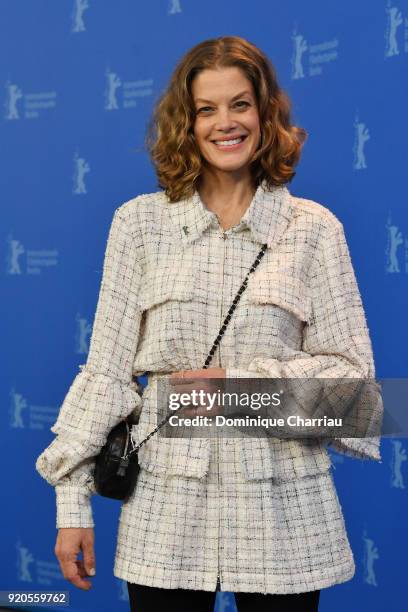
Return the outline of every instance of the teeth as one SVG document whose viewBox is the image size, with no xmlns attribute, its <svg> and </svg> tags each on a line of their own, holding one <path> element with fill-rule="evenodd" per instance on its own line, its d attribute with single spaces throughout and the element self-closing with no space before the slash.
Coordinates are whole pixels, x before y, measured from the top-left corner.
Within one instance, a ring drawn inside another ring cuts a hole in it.
<svg viewBox="0 0 408 612">
<path fill-rule="evenodd" d="M 234 140 L 219 141 L 215 141 L 215 144 L 225 146 L 229 146 L 240 143 L 243 139 L 243 137 L 241 137 Z"/>
</svg>

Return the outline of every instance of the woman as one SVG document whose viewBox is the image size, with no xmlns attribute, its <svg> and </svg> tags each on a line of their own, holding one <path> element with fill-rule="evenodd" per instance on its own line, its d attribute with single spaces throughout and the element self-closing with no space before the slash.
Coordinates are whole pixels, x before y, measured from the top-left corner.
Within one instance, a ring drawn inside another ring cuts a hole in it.
<svg viewBox="0 0 408 612">
<path fill-rule="evenodd" d="M 65 577 L 78 587 L 86 590 L 95 565 L 93 523 L 90 499 L 95 492 L 92 472 L 95 459 L 113 426 L 132 412 L 141 418 L 131 433 L 137 443 L 157 426 L 157 382 L 169 379 L 173 385 L 186 377 L 205 388 L 205 379 L 264 378 L 375 378 L 372 350 L 365 317 L 341 222 L 323 205 L 291 195 L 286 185 L 293 177 L 306 133 L 290 123 L 290 101 L 279 87 L 273 66 L 259 49 L 240 37 L 224 37 L 199 43 L 183 57 L 157 107 L 150 128 L 150 148 L 162 191 L 137 196 L 115 210 L 106 250 L 102 282 L 87 362 L 72 384 L 52 431 L 58 435 L 37 460 L 36 469 L 56 489 L 58 537 L 55 550 Z M 235 592 L 238 609 L 317 610 L 320 590 L 353 578 L 355 567 L 331 473 L 329 455 L 321 439 L 311 441 L 241 436 L 237 438 L 172 438 L 155 435 L 140 449 L 138 458 L 141 468 L 135 491 L 121 509 L 114 575 L 127 581 L 132 609 L 141 612 L 158 603 L 179 605 L 179 609 L 212 610 L 216 589 Z M 207 369 L 202 366 L 237 291 L 263 245 L 267 248 L 249 282 Z M 330 438 L 334 448 L 355 457 L 379 460 L 379 438 Z M 132 376 L 151 374 L 142 399 Z M 81 549 L 85 560 L 75 560 Z"/>
</svg>

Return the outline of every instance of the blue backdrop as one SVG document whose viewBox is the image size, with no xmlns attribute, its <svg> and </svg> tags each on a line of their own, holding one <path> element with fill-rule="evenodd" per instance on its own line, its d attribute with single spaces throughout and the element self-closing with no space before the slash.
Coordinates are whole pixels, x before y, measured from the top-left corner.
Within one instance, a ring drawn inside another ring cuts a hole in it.
<svg viewBox="0 0 408 612">
<path fill-rule="evenodd" d="M 160 189 L 143 144 L 146 126 L 155 101 L 183 53 L 202 40 L 224 35 L 240 35 L 262 48 L 276 65 L 279 81 L 293 100 L 293 121 L 310 132 L 296 176 L 288 188 L 295 195 L 313 199 L 331 209 L 343 223 L 365 308 L 374 349 L 377 377 L 407 377 L 408 218 L 403 176 L 407 165 L 407 135 L 408 0 L 294 0 L 208 1 L 178 0 L 1 0 L 0 36 L 2 189 L 3 197 L 1 233 L 3 252 L 1 333 L 3 340 L 1 438 L 6 467 L 2 469 L 2 550 L 0 590 L 70 590 L 72 611 L 128 610 L 126 583 L 113 577 L 113 561 L 120 502 L 94 496 L 97 572 L 91 592 L 79 591 L 63 578 L 55 555 L 55 492 L 34 470 L 35 459 L 54 437 L 49 428 L 56 420 L 61 402 L 87 353 L 101 277 L 105 244 L 114 209 L 134 196 Z M 404 572 L 407 548 L 407 439 L 388 439 L 382 440 L 383 463 L 357 461 L 333 453 L 334 476 L 356 562 L 356 574 L 352 581 L 321 591 L 321 612 L 399 610 L 405 597 Z M 236 610 L 232 594 L 220 594 L 216 610 Z"/>
</svg>

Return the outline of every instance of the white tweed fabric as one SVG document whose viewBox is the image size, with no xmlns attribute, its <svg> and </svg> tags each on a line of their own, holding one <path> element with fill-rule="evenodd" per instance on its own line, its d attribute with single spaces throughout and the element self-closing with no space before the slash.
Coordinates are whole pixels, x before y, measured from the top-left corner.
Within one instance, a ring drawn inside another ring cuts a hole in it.
<svg viewBox="0 0 408 612">
<path fill-rule="evenodd" d="M 198 194 L 177 203 L 169 203 L 163 191 L 142 195 L 119 206 L 114 214 L 106 249 L 101 286 L 87 361 L 73 381 L 51 431 L 57 435 L 36 461 L 36 469 L 57 491 L 57 527 L 94 527 L 91 499 L 95 492 L 93 477 L 94 460 L 111 429 L 131 412 L 140 413 L 140 422 L 131 429 L 134 440 L 139 442 L 157 425 L 156 382 L 175 371 L 201 368 L 237 291 L 264 242 L 269 247 L 250 279 L 210 365 L 226 368 L 227 377 L 302 378 L 375 378 L 372 348 L 361 299 L 341 222 L 322 204 L 293 196 L 285 185 L 268 190 L 264 181 L 259 186 L 249 207 L 240 222 L 224 233 L 215 214 L 208 210 Z M 355 565 L 332 476 L 330 459 L 323 439 L 288 440 L 264 437 L 170 439 L 155 435 L 139 451 L 140 474 L 135 491 L 121 509 L 113 574 L 123 580 L 157 587 L 215 590 L 219 574 L 222 590 L 235 592 L 296 593 L 323 588 L 349 580 L 355 573 Z M 380 438 L 331 438 L 332 447 L 355 458 L 380 460 Z M 146 390 L 141 397 L 132 377 L 151 372 Z M 382 409 L 381 397 L 372 406 L 373 412 Z"/>
</svg>

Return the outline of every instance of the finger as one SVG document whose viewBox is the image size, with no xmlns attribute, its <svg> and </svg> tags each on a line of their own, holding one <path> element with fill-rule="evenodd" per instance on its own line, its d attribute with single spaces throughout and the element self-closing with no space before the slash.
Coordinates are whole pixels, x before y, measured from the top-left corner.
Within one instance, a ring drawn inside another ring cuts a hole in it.
<svg viewBox="0 0 408 612">
<path fill-rule="evenodd" d="M 177 388 L 177 392 L 180 393 L 184 392 L 188 392 L 194 389 L 196 384 L 192 381 L 188 381 L 185 379 L 181 380 L 183 381 L 178 381 L 173 384 L 172 386 Z"/>
<path fill-rule="evenodd" d="M 191 418 L 204 416 L 206 417 L 211 416 L 209 412 L 205 411 L 206 410 L 201 408 L 199 409 L 190 409 L 187 411 L 183 413 L 183 416 L 187 418 Z"/>
<path fill-rule="evenodd" d="M 80 561 L 76 561 L 76 564 L 78 569 L 78 573 L 81 578 L 84 578 L 88 576 L 88 575 L 85 568 L 83 560 L 78 560 Z"/>
<path fill-rule="evenodd" d="M 186 371 L 184 370 L 178 370 L 180 371 L 175 371 L 170 374 L 170 380 L 174 378 L 182 378 L 184 375 Z"/>
<path fill-rule="evenodd" d="M 193 370 L 182 370 L 174 372 L 170 375 L 170 382 L 174 381 L 178 383 L 187 380 L 192 380 L 198 378 L 203 378 L 208 377 L 207 370 L 205 369 L 197 369 Z"/>
<path fill-rule="evenodd" d="M 198 392 L 202 390 L 205 391 L 209 391 L 216 387 L 218 387 L 216 383 L 212 383 L 205 379 L 183 379 L 174 383 L 173 387 L 177 387 L 177 393 L 190 393 L 194 390 Z"/>
<path fill-rule="evenodd" d="M 185 376 L 181 377 L 182 376 L 175 378 L 170 381 L 170 384 L 177 387 L 187 385 L 187 386 L 191 386 L 198 380 L 196 377 L 190 376 Z"/>
<path fill-rule="evenodd" d="M 174 372 L 170 375 L 170 381 L 176 380 L 183 380 L 188 378 L 189 379 L 195 376 L 195 370 L 182 370 Z"/>
<path fill-rule="evenodd" d="M 180 402 L 182 399 L 184 404 L 187 404 L 187 400 L 192 399 L 187 405 L 204 406 L 211 402 L 217 403 L 217 397 L 213 395 L 219 390 L 209 383 L 202 382 L 198 384 L 186 385 L 177 389 L 177 393 L 179 394 Z"/>
<path fill-rule="evenodd" d="M 201 402 L 201 390 L 194 385 L 184 385 L 182 386 L 178 386 L 168 393 L 167 398 L 169 404 L 171 399 L 171 402 L 172 407 L 184 406 L 197 405 Z"/>
<path fill-rule="evenodd" d="M 181 411 L 183 415 L 189 418 L 196 416 L 207 416 L 209 417 L 218 415 L 223 413 L 222 407 L 215 402 L 212 406 L 208 404 L 206 405 L 201 405 L 196 407 L 190 406 Z"/>
<path fill-rule="evenodd" d="M 93 542 L 93 538 L 91 538 L 82 540 L 82 545 L 84 566 L 86 571 L 88 575 L 95 575 L 96 569 L 95 556 Z"/>
<path fill-rule="evenodd" d="M 211 417 L 216 416 L 222 414 L 222 412 L 218 407 L 214 406 L 213 407 L 208 409 L 204 408 L 200 408 L 197 412 L 196 410 L 194 416 L 200 416 Z"/>
<path fill-rule="evenodd" d="M 91 582 L 85 580 L 80 576 L 79 569 L 75 561 L 63 561 L 60 563 L 62 572 L 64 577 L 75 586 L 83 590 L 89 590 L 92 586 Z"/>
<path fill-rule="evenodd" d="M 80 560 L 76 562 L 78 568 L 79 574 L 81 578 L 88 577 L 93 577 L 87 570 L 85 564 L 83 560 Z"/>
<path fill-rule="evenodd" d="M 195 383 L 179 385 L 176 391 L 179 398 L 175 405 L 174 401 L 176 398 L 172 397 L 170 406 L 170 396 L 168 399 L 169 407 L 172 413 L 176 412 L 187 417 L 198 415 L 208 416 L 209 406 L 212 405 L 217 405 L 217 398 L 214 399 L 206 396 L 210 396 L 218 391 L 214 388 L 213 384 L 201 379 L 201 381 L 196 381 Z M 198 413 L 193 411 L 199 410 L 201 411 Z M 191 401 L 187 401 L 190 396 Z"/>
<path fill-rule="evenodd" d="M 216 367 L 217 368 L 212 368 L 196 370 L 194 372 L 195 377 L 202 379 L 221 378 L 225 378 L 223 369 Z"/>
</svg>

